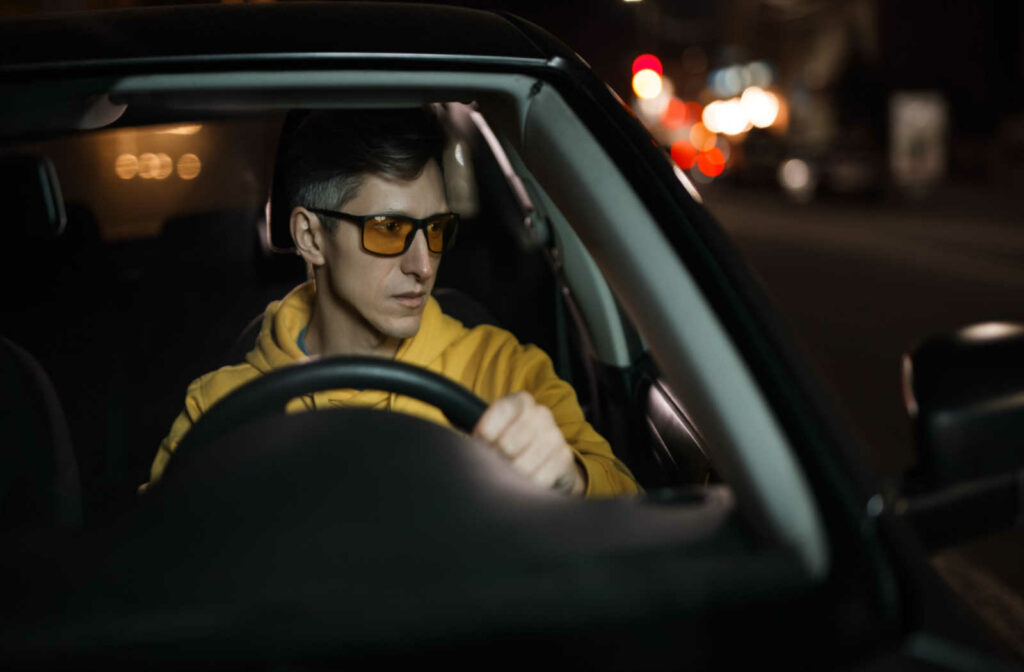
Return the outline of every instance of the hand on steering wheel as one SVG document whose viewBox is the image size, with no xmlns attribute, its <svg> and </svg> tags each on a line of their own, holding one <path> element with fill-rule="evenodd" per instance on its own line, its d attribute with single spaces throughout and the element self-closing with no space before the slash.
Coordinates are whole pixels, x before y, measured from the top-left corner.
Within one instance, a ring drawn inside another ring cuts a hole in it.
<svg viewBox="0 0 1024 672">
<path fill-rule="evenodd" d="M 491 443 L 510 461 L 515 469 L 540 484 L 579 494 L 585 487 L 585 478 L 548 409 L 536 403 L 528 393 L 522 392 L 498 400 L 490 407 L 476 395 L 449 379 L 420 367 L 384 359 L 363 357 L 329 357 L 278 369 L 235 390 L 217 403 L 201 417 L 178 446 L 177 454 L 187 454 L 213 441 L 233 428 L 262 416 L 283 412 L 288 401 L 304 394 L 326 389 L 369 388 L 398 393 L 419 399 L 440 409 L 454 426 Z"/>
<path fill-rule="evenodd" d="M 582 494 L 586 486 L 585 472 L 577 462 L 549 408 L 537 403 L 529 393 L 522 391 L 497 400 L 487 409 L 474 428 L 473 436 L 480 438 L 495 446 L 517 471 L 539 484 L 573 494 Z"/>
</svg>

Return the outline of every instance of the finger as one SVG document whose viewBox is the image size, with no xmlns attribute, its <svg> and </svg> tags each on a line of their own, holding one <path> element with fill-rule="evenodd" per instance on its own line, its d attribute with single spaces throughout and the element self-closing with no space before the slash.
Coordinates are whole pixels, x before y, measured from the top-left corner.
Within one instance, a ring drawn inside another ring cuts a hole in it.
<svg viewBox="0 0 1024 672">
<path fill-rule="evenodd" d="M 549 431 L 537 435 L 528 447 L 513 460 L 513 465 L 517 470 L 534 480 L 537 473 L 548 461 L 556 457 L 564 444 L 564 439 L 556 428 L 553 433 Z"/>
<path fill-rule="evenodd" d="M 519 419 L 518 423 L 524 426 L 529 426 L 531 430 L 530 442 L 518 453 L 514 463 L 518 470 L 529 476 L 533 476 L 536 472 L 547 460 L 551 458 L 560 447 L 565 445 L 564 438 L 549 409 L 537 404 Z"/>
<path fill-rule="evenodd" d="M 519 415 L 510 422 L 494 441 L 504 454 L 510 458 L 517 458 L 549 430 L 545 422 L 545 418 L 531 397 L 523 401 L 523 408 Z"/>
<path fill-rule="evenodd" d="M 539 467 L 533 476 L 533 480 L 539 484 L 549 487 L 554 487 L 570 491 L 578 476 L 576 470 L 575 459 L 571 450 L 563 444 Z"/>
<path fill-rule="evenodd" d="M 509 395 L 493 402 L 484 413 L 474 428 L 472 435 L 494 443 L 501 434 L 521 413 L 525 405 L 524 400 L 518 395 Z"/>
</svg>

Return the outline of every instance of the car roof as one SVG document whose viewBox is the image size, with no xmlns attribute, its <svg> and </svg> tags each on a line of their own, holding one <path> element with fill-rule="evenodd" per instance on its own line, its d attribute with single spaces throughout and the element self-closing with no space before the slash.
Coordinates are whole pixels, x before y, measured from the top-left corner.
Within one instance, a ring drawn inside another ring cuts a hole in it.
<svg viewBox="0 0 1024 672">
<path fill-rule="evenodd" d="M 547 59 L 557 56 L 573 56 L 573 52 L 545 32 L 512 15 L 458 7 L 402 3 L 347 2 L 343 3 L 296 3 L 257 5 L 208 5 L 140 8 L 47 15 L 0 21 L 0 70 L 25 70 L 62 64 L 198 56 L 258 56 L 289 54 L 313 57 L 331 54 L 355 54 L 371 56 L 452 56 L 491 59 Z"/>
</svg>

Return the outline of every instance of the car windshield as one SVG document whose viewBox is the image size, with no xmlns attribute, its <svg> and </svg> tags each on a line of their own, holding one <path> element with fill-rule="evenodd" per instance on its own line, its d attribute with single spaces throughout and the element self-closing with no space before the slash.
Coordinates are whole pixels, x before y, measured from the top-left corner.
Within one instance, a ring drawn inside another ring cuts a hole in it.
<svg viewBox="0 0 1024 672">
<path fill-rule="evenodd" d="M 4 156 L 38 157 L 53 163 L 62 194 L 67 223 L 61 235 L 39 243 L 56 262 L 8 302 L 5 336 L 28 347 L 52 379 L 67 418 L 82 485 L 85 519 L 99 524 L 137 506 L 137 487 L 147 482 L 157 449 L 185 404 L 190 382 L 211 371 L 244 362 L 265 309 L 308 280 L 309 269 L 297 253 L 281 214 L 268 225 L 269 203 L 286 111 L 255 114 L 183 117 L 150 124 L 119 123 L 113 127 L 8 145 Z M 572 384 L 585 415 L 647 488 L 716 482 L 701 435 L 645 355 L 639 336 L 614 301 L 601 319 L 614 321 L 614 332 L 588 332 L 578 303 L 594 322 L 599 312 L 590 294 L 606 290 L 598 275 L 585 282 L 579 271 L 569 279 L 550 252 L 573 261 L 587 259 L 568 229 L 557 233 L 551 221 L 560 216 L 522 166 L 517 174 L 505 149 L 475 105 L 435 104 L 446 131 L 443 165 L 448 207 L 462 217 L 456 245 L 444 253 L 433 290 L 443 309 L 470 327 L 487 323 L 511 331 L 521 343 L 537 345 L 552 362 L 558 376 Z M 626 369 L 673 419 L 657 417 L 654 429 L 642 425 L 647 399 L 617 407 L 608 399 L 631 391 L 606 380 L 600 361 Z M 667 441 L 657 457 L 651 448 Z"/>
</svg>

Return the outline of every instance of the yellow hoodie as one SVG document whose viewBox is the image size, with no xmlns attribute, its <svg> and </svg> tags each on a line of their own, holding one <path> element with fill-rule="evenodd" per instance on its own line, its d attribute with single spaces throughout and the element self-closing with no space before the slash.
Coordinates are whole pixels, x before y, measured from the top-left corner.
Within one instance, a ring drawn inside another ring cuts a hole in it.
<svg viewBox="0 0 1024 672">
<path fill-rule="evenodd" d="M 550 359 L 539 347 L 520 344 L 510 332 L 486 324 L 467 330 L 460 322 L 442 313 L 436 301 L 430 296 L 417 335 L 402 342 L 394 359 L 437 372 L 463 385 L 489 404 L 503 396 L 526 389 L 539 403 L 548 407 L 587 475 L 587 497 L 638 492 L 638 486 L 627 468 L 614 456 L 608 443 L 586 422 L 572 387 L 556 376 Z M 167 437 L 161 443 L 151 468 L 150 483 L 158 480 L 182 438 L 204 412 L 234 389 L 276 368 L 309 360 L 298 346 L 299 333 L 310 323 L 315 290 L 312 281 L 294 288 L 284 299 L 268 304 L 255 348 L 247 354 L 244 363 L 221 368 L 192 381 L 187 390 L 184 409 L 176 418 Z M 413 398 L 378 390 L 323 390 L 292 400 L 285 409 L 289 412 L 345 406 L 359 406 L 403 412 L 450 426 L 445 416 L 437 408 Z"/>
</svg>

